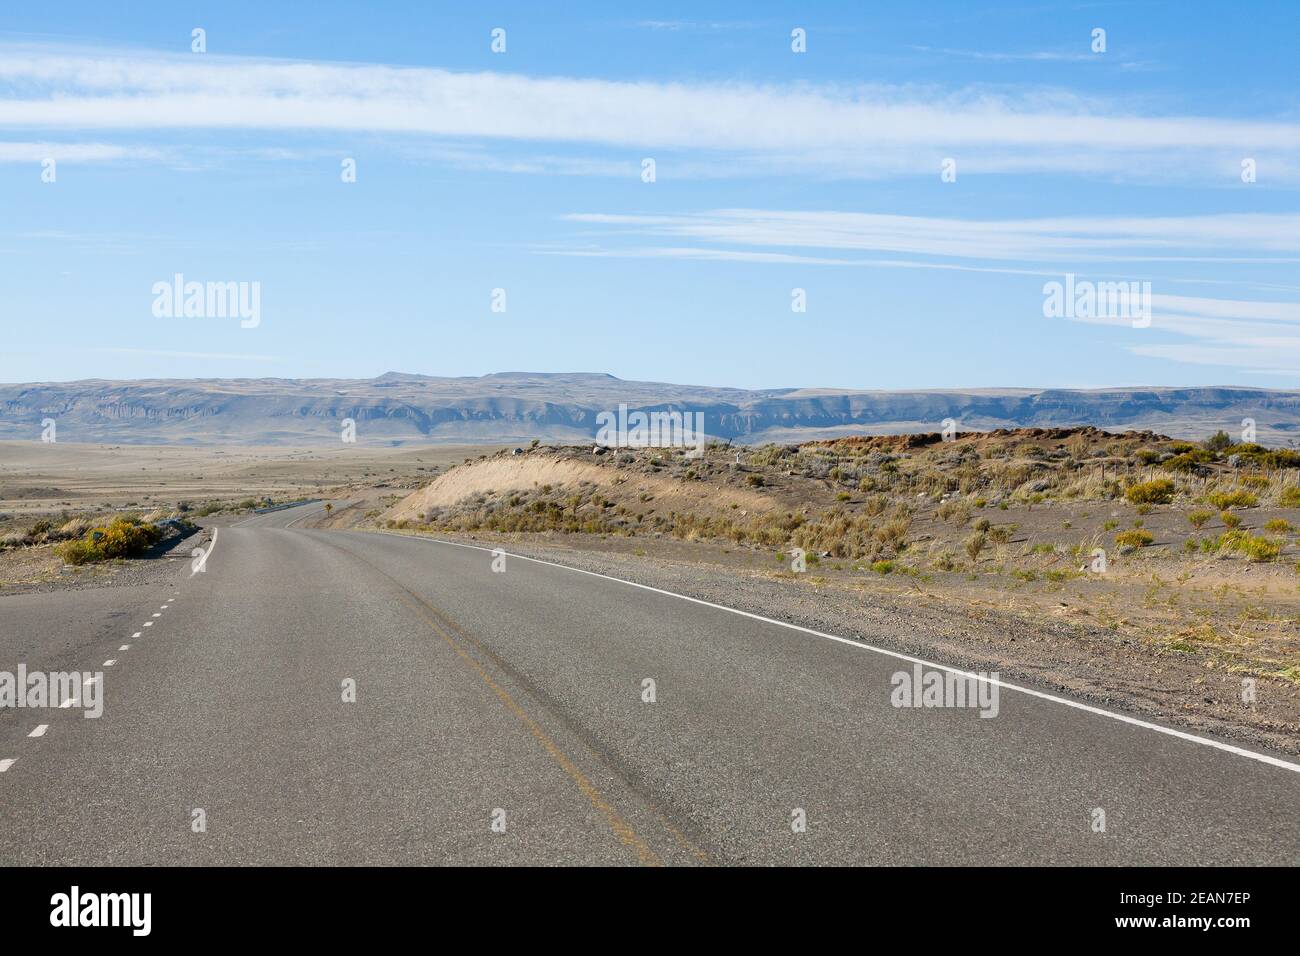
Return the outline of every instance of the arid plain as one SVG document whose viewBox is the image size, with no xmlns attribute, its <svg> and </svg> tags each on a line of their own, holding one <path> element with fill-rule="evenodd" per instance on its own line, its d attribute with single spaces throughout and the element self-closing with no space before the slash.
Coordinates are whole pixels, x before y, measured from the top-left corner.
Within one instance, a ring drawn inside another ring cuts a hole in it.
<svg viewBox="0 0 1300 956">
<path fill-rule="evenodd" d="M 935 434 L 742 447 L 713 443 L 697 458 L 684 449 L 599 450 L 590 445 L 229 447 L 0 443 L 0 592 L 131 583 L 151 557 L 72 567 L 59 558 L 60 543 L 122 514 L 148 521 L 180 521 L 200 537 L 264 508 L 312 498 L 329 505 L 299 526 L 430 535 L 502 547 L 696 596 L 703 599 L 1024 680 L 1150 716 L 1291 752 L 1300 752 L 1300 493 L 1286 451 L 1242 457 L 1149 433 L 1112 434 L 1091 429 L 1033 429 L 941 439 Z M 152 558 L 187 554 L 159 545 Z"/>
</svg>

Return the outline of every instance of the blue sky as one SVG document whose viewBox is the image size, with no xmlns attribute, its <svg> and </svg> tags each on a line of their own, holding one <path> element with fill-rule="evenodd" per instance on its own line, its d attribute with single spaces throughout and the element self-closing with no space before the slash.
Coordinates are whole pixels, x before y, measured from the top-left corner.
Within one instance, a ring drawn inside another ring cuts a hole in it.
<svg viewBox="0 0 1300 956">
<path fill-rule="evenodd" d="M 0 27 L 0 329 L 0 382 L 169 377 L 367 377 L 391 370 L 462 376 L 509 370 L 609 372 L 623 378 L 751 387 L 890 388 L 1224 384 L 1300 388 L 1300 91 L 1294 62 L 1300 3 L 1074 3 L 766 4 L 530 4 L 346 3 L 317 0 L 309 7 L 260 3 L 47 3 L 9 6 Z M 1152 322 L 1044 316 L 1044 285 L 1070 273 L 1082 281 L 1150 282 Z M 188 281 L 260 283 L 260 321 L 154 315 L 152 286 L 180 272 Z M 343 159 L 356 160 L 357 182 L 341 181 Z M 806 290 L 807 312 L 791 311 L 794 288 Z M 793 29 L 806 31 L 806 53 L 791 51 Z M 192 52 L 193 29 L 206 30 L 206 52 Z M 491 52 L 493 29 L 505 30 L 505 53 Z M 490 309 L 496 288 L 506 290 L 506 312 Z M 1255 182 L 1242 182 L 1242 161 L 1254 160 Z M 1094 29 L 1105 30 L 1105 52 L 1092 51 Z M 655 160 L 655 182 L 642 181 L 644 159 Z M 955 161 L 955 182 L 940 177 L 944 160 Z"/>
</svg>

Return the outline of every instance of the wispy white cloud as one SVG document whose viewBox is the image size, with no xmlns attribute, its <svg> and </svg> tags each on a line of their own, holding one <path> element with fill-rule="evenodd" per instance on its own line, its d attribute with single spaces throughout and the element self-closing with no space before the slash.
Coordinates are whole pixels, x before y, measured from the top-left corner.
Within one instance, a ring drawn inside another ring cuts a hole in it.
<svg viewBox="0 0 1300 956">
<path fill-rule="evenodd" d="M 473 144 L 462 146 L 436 144 L 401 150 L 403 154 L 413 159 L 426 159 L 459 169 L 481 171 L 556 176 L 592 176 L 635 179 L 641 174 L 640 158 L 627 156 L 608 159 L 585 156 L 564 156 L 551 153 L 508 155 Z"/>
<path fill-rule="evenodd" d="M 719 31 L 753 29 L 756 25 L 752 22 L 738 21 L 708 21 L 647 19 L 636 22 L 636 26 L 645 29 L 674 32 L 687 31 Z"/>
<path fill-rule="evenodd" d="M 1100 64 L 1106 62 L 1103 56 L 1089 52 L 1051 50 L 1045 51 L 1007 52 L 966 50 L 915 45 L 910 48 L 919 52 L 969 59 L 1000 62 L 1013 61 L 1071 61 L 1078 62 L 1089 61 Z"/>
<path fill-rule="evenodd" d="M 543 250 L 549 254 L 745 262 L 772 265 L 812 265 L 953 270 L 1060 278 L 1063 272 L 1087 267 L 1090 277 L 1135 280 L 1140 276 L 1104 275 L 1095 270 L 1123 263 L 1233 261 L 1300 262 L 1300 214 L 1251 214 L 1187 217 L 1084 217 L 982 221 L 834 212 L 743 210 L 715 210 L 693 215 L 620 215 L 589 213 L 568 215 L 567 221 L 614 229 L 617 235 L 664 235 L 700 243 L 619 248 L 591 247 Z M 1158 292 L 1151 296 L 1151 327 L 1130 332 L 1156 338 L 1123 344 L 1132 353 L 1154 358 L 1300 376 L 1300 303 L 1174 295 Z M 1072 321 L 1129 329 L 1131 318 L 1077 317 Z M 1034 297 L 1011 307 L 1038 312 L 1043 302 Z M 916 258 L 884 257 L 876 253 L 906 254 Z M 791 250 L 829 250 L 831 255 Z"/>
<path fill-rule="evenodd" d="M 1059 276 L 1059 270 L 987 267 L 948 262 L 875 258 L 845 258 L 730 249 L 652 246 L 625 249 L 585 248 L 537 249 L 538 254 L 585 258 L 644 258 L 773 264 L 818 265 L 875 268 L 927 269 L 1002 274 L 1010 275 Z"/>
<path fill-rule="evenodd" d="M 988 51 L 934 47 L 914 44 L 911 49 L 917 52 L 946 57 L 993 63 L 1088 63 L 1100 68 L 1112 67 L 1123 72 L 1148 71 L 1159 69 L 1159 65 L 1152 61 L 1135 59 L 1114 54 L 1098 54 L 1089 50 L 1039 50 L 1012 52 L 1008 51 Z"/>
<path fill-rule="evenodd" d="M 1178 261 L 1300 261 L 1300 214 L 1238 214 L 1185 217 L 1078 217 L 1007 220 L 970 220 L 861 213 L 726 209 L 695 214 L 643 215 L 576 213 L 564 217 L 569 221 L 609 227 L 623 233 L 672 236 L 717 245 L 829 249 L 978 259 L 1060 263 Z"/>
<path fill-rule="evenodd" d="M 1123 347 L 1132 354 L 1191 364 L 1211 365 L 1300 378 L 1300 303 L 1177 296 L 1157 293 L 1151 295 L 1151 324 L 1145 328 L 1133 329 L 1130 334 L 1144 338 L 1158 337 L 1160 341 L 1126 341 Z M 1096 317 L 1072 316 L 1071 321 L 1116 328 L 1129 328 L 1132 320 L 1126 316 Z M 1165 337 L 1173 335 L 1186 341 L 1167 341 Z"/>
<path fill-rule="evenodd" d="M 438 69 L 56 48 L 6 47 L 0 53 L 0 128 L 153 131 L 237 128 L 295 132 L 338 130 L 475 139 L 582 144 L 605 148 L 679 150 L 697 156 L 710 150 L 736 157 L 696 159 L 695 173 L 735 174 L 793 167 L 839 175 L 936 175 L 940 158 L 954 156 L 962 172 L 1050 170 L 1132 176 L 1136 171 L 1162 177 L 1192 174 L 1231 181 L 1242 155 L 1256 158 L 1273 182 L 1300 178 L 1294 155 L 1300 147 L 1300 124 L 1282 121 L 1243 121 L 1196 115 L 1145 115 L 1119 104 L 1081 98 L 1059 90 L 942 89 L 869 85 L 628 82 L 487 72 L 464 73 Z"/>
<path fill-rule="evenodd" d="M 18 142 L 0 140 L 0 162 L 38 163 L 48 159 L 54 159 L 58 162 L 99 162 L 131 159 L 152 160 L 160 158 L 160 151 L 149 147 L 124 146 L 100 143 Z"/>
<path fill-rule="evenodd" d="M 1261 375 L 1284 376 L 1293 379 L 1300 378 L 1300 337 L 1292 337 L 1275 342 L 1259 340 L 1248 344 L 1224 342 L 1206 344 L 1192 343 L 1187 344 L 1175 343 L 1134 346 L 1128 349 L 1134 354 L 1184 363 L 1238 369 Z"/>
</svg>

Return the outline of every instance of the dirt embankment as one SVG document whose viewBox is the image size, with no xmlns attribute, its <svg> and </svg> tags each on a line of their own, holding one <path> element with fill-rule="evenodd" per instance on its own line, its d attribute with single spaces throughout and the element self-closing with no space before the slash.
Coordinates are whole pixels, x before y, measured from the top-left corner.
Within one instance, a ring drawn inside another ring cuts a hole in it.
<svg viewBox="0 0 1300 956">
<path fill-rule="evenodd" d="M 609 461 L 609 455 L 593 457 L 595 461 L 584 461 L 574 457 L 557 457 L 545 451 L 508 457 L 500 456 L 456 467 L 399 502 L 381 515 L 381 521 L 418 521 L 433 508 L 448 508 L 482 494 L 530 491 L 549 486 L 560 488 L 596 487 L 607 499 L 626 504 L 654 501 L 649 510 L 658 512 L 744 510 L 748 512 L 763 512 L 782 506 L 774 497 L 742 488 L 723 488 L 703 483 L 685 483 L 676 478 L 621 468 Z"/>
</svg>

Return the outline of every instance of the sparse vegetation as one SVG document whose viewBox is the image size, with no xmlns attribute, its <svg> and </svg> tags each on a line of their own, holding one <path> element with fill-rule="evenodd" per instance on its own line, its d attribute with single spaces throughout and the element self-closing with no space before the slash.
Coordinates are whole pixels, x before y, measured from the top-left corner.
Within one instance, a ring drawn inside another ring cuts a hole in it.
<svg viewBox="0 0 1300 956">
<path fill-rule="evenodd" d="M 1258 505 L 1257 495 L 1243 489 L 1237 489 L 1229 492 L 1215 492 L 1207 495 L 1206 501 L 1222 511 L 1232 507 L 1252 508 Z"/>
<path fill-rule="evenodd" d="M 1148 546 L 1154 541 L 1154 537 L 1150 532 L 1139 529 L 1133 529 L 1116 534 L 1114 539 L 1117 546 L 1127 546 L 1135 548 L 1142 548 Z"/>
<path fill-rule="evenodd" d="M 120 558 L 128 558 L 138 556 L 162 538 L 162 530 L 156 525 L 142 523 L 137 517 L 116 517 L 108 525 L 88 530 L 83 538 L 71 540 L 56 546 L 56 552 L 68 565 L 79 565 Z"/>
<path fill-rule="evenodd" d="M 1224 430 L 1219 430 L 1203 443 L 1205 449 L 1213 453 L 1220 453 L 1231 447 L 1233 443 L 1229 435 Z"/>
<path fill-rule="evenodd" d="M 1258 563 L 1275 561 L 1281 553 L 1281 543 L 1238 530 L 1224 532 L 1218 542 L 1218 549 L 1222 551 L 1234 551 L 1243 554 L 1249 561 Z"/>
<path fill-rule="evenodd" d="M 1165 504 L 1171 502 L 1175 491 L 1174 481 L 1170 479 L 1155 479 L 1149 481 L 1133 484 L 1125 491 L 1125 498 L 1135 504 Z"/>
</svg>

